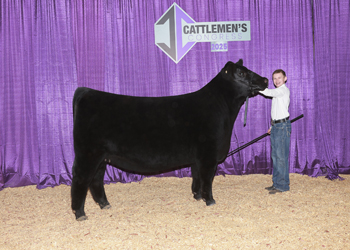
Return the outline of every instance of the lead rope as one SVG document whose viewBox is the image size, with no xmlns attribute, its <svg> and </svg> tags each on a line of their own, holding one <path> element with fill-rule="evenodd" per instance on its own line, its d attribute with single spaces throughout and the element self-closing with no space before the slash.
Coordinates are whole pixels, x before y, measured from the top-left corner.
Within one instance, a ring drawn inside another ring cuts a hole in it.
<svg viewBox="0 0 350 250">
<path fill-rule="evenodd" d="M 245 107 L 244 122 L 244 128 L 246 125 L 247 114 L 248 106 L 248 102 L 249 98 L 247 95 L 246 100 Z"/>
</svg>

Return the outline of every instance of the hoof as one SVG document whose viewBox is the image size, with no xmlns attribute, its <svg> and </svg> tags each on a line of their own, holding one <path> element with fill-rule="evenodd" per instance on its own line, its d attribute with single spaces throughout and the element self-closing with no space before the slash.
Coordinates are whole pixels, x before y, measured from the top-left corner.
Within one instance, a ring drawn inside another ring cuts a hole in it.
<svg viewBox="0 0 350 250">
<path fill-rule="evenodd" d="M 206 205 L 209 206 L 215 205 L 216 204 L 215 200 L 211 200 L 209 201 L 210 200 L 206 201 Z"/>
<path fill-rule="evenodd" d="M 194 194 L 193 198 L 194 196 L 194 199 L 198 200 L 197 201 L 202 199 L 202 197 L 200 193 L 196 193 L 198 194 Z"/>
<path fill-rule="evenodd" d="M 84 215 L 85 216 L 82 216 L 78 218 L 75 219 L 78 221 L 84 221 L 88 219 L 88 217 Z"/>
<path fill-rule="evenodd" d="M 111 206 L 108 201 L 103 203 L 98 203 L 98 205 L 99 205 L 101 209 L 107 209 L 111 208 Z"/>
<path fill-rule="evenodd" d="M 110 206 L 109 204 L 105 206 L 100 209 L 110 209 L 111 208 L 111 204 Z"/>
</svg>

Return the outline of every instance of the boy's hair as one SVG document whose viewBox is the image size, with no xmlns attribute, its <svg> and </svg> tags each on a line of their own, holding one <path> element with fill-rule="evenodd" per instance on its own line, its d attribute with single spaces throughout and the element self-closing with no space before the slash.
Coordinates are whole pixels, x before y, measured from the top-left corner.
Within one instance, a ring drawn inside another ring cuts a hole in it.
<svg viewBox="0 0 350 250">
<path fill-rule="evenodd" d="M 282 73 L 285 77 L 286 75 L 285 71 L 281 69 L 278 69 L 274 71 L 272 75 L 279 73 Z"/>
</svg>

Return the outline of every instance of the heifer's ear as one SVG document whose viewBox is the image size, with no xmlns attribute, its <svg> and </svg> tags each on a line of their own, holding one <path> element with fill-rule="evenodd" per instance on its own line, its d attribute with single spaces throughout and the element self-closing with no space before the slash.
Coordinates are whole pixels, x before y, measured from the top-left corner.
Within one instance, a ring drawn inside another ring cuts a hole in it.
<svg viewBox="0 0 350 250">
<path fill-rule="evenodd" d="M 240 66 L 243 66 L 243 61 L 244 60 L 240 59 L 239 60 L 236 64 Z"/>
<path fill-rule="evenodd" d="M 230 65 L 235 64 L 231 61 L 229 61 L 225 64 L 224 68 L 228 67 Z"/>
<path fill-rule="evenodd" d="M 226 74 L 227 74 L 229 69 L 236 64 L 232 63 L 234 62 L 228 61 L 225 65 L 223 69 Z"/>
</svg>

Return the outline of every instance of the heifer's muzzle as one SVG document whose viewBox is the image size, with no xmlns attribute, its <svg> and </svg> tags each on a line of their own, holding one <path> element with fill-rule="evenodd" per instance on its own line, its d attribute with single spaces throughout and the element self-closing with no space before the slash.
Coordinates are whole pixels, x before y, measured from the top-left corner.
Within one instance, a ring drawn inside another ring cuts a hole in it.
<svg viewBox="0 0 350 250">
<path fill-rule="evenodd" d="M 254 95 L 258 93 L 256 92 L 266 89 L 268 86 L 268 80 L 267 78 L 263 78 L 262 82 L 263 80 L 262 84 L 258 85 L 253 85 L 251 82 L 250 87 L 250 91 L 252 95 Z"/>
</svg>

